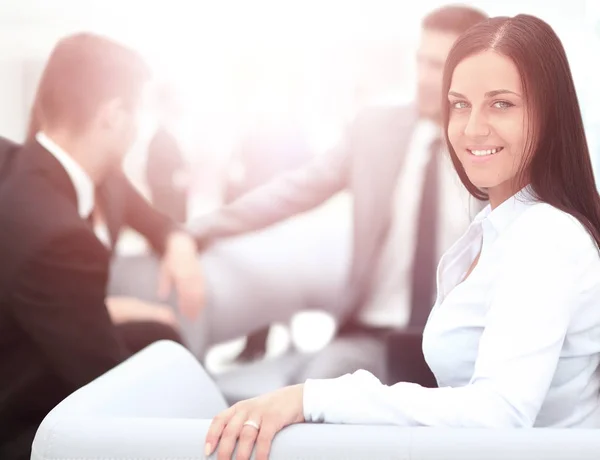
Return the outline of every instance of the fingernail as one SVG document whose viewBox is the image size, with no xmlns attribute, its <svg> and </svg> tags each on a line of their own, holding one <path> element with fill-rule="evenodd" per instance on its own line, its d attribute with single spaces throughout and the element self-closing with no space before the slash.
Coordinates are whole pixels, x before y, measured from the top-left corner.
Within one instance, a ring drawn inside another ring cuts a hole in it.
<svg viewBox="0 0 600 460">
<path fill-rule="evenodd" d="M 212 447 L 210 443 L 207 443 L 205 446 L 205 456 L 209 457 L 212 452 Z"/>
</svg>

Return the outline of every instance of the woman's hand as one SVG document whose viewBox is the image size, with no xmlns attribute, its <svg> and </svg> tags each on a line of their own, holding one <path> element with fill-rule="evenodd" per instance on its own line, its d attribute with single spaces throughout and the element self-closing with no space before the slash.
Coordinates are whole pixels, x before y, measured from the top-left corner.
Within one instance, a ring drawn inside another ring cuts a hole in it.
<svg viewBox="0 0 600 460">
<path fill-rule="evenodd" d="M 256 460 L 267 460 L 269 455 L 272 441 L 276 433 L 288 425 L 304 422 L 303 407 L 303 384 L 283 388 L 274 392 L 255 398 L 237 403 L 214 418 L 210 426 L 206 439 L 206 456 L 212 454 L 218 444 L 218 460 L 231 460 L 238 438 L 239 442 L 236 458 L 238 460 L 249 460 L 253 448 L 256 443 Z"/>
</svg>

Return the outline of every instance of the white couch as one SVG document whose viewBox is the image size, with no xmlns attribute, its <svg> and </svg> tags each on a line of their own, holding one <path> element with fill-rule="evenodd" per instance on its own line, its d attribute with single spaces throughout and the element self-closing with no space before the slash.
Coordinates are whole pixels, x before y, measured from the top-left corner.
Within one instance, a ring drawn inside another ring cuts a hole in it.
<svg viewBox="0 0 600 460">
<path fill-rule="evenodd" d="M 202 460 L 204 440 L 211 418 L 227 405 L 216 387 L 192 355 L 181 346 L 168 342 L 158 342 L 64 400 L 44 420 L 33 443 L 32 460 Z M 600 458 L 600 432 L 596 430 L 548 430 L 544 429 L 495 431 L 489 430 L 406 428 L 391 426 L 365 426 L 304 424 L 290 427 L 278 435 L 273 445 L 271 460 L 325 459 L 472 460 L 596 460 Z"/>
</svg>

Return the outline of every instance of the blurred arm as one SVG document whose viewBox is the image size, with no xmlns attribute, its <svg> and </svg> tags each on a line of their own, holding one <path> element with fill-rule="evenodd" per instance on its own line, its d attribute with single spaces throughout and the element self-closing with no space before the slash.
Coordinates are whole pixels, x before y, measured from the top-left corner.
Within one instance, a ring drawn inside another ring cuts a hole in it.
<svg viewBox="0 0 600 460">
<path fill-rule="evenodd" d="M 350 160 L 348 151 L 345 143 L 325 154 L 316 158 L 303 168 L 281 176 L 243 196 L 229 205 L 192 223 L 191 230 L 196 236 L 200 246 L 204 247 L 213 240 L 260 230 L 296 215 L 310 210 L 321 204 L 347 186 L 347 179 Z"/>
<path fill-rule="evenodd" d="M 125 210 L 124 223 L 134 229 L 145 237 L 156 252 L 162 255 L 165 251 L 168 237 L 173 231 L 180 230 L 176 224 L 167 216 L 163 214 L 153 207 L 134 187 L 128 179 L 122 176 L 122 195 L 125 202 Z"/>
</svg>

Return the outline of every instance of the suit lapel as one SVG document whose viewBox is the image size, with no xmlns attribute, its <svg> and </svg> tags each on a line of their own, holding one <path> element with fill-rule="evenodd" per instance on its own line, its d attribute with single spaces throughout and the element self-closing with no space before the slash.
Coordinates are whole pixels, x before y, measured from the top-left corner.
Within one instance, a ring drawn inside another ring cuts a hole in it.
<svg viewBox="0 0 600 460">
<path fill-rule="evenodd" d="M 104 218 L 109 232 L 111 242 L 114 246 L 117 241 L 121 225 L 124 212 L 124 204 L 122 200 L 121 187 L 121 182 L 111 175 L 105 179 L 101 185 L 96 189 L 97 197 L 97 203 Z"/>
<path fill-rule="evenodd" d="M 34 171 L 43 175 L 52 183 L 57 192 L 66 196 L 68 200 L 72 202 L 77 210 L 77 194 L 74 186 L 67 172 L 57 159 L 40 144 L 35 139 L 27 142 L 17 154 L 22 157 L 28 157 L 24 163 L 24 168 Z"/>
<path fill-rule="evenodd" d="M 75 188 L 67 172 L 57 159 L 40 144 L 36 141 L 32 140 L 27 142 L 20 150 L 16 152 L 15 157 L 19 157 L 20 160 L 17 168 L 13 173 L 20 174 L 39 174 L 45 177 L 51 184 L 56 193 L 64 196 L 72 203 L 74 216 L 76 215 L 78 220 L 83 223 L 77 211 L 78 198 Z M 106 249 L 104 245 L 99 243 L 100 247 Z M 88 229 L 93 232 L 92 228 Z"/>
</svg>

